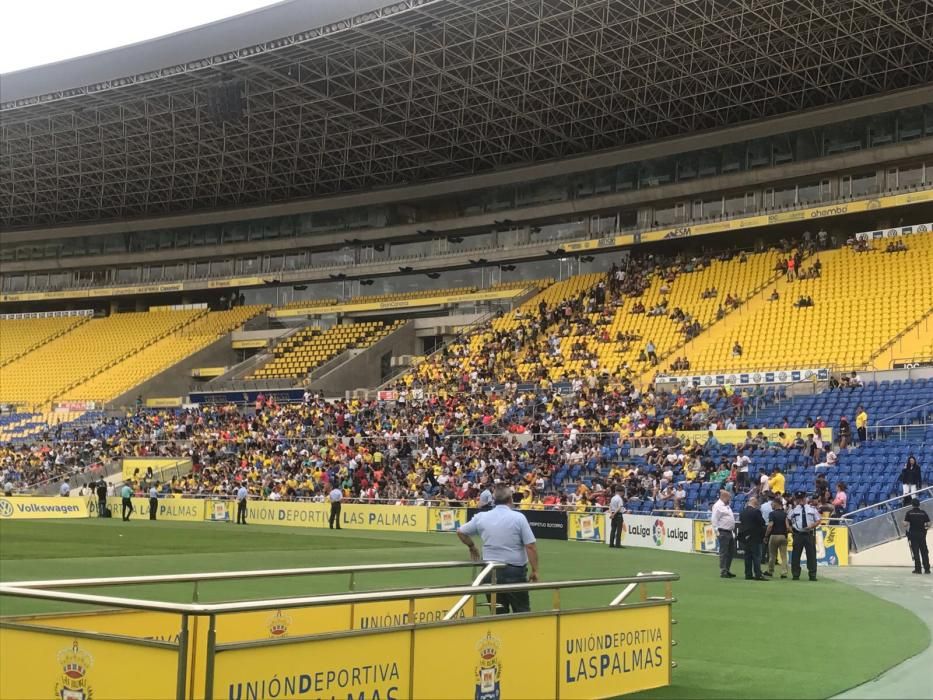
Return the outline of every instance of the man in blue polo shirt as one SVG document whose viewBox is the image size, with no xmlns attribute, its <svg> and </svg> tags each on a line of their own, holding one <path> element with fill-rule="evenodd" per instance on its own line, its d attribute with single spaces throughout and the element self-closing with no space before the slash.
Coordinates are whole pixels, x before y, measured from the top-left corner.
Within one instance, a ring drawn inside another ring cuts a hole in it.
<svg viewBox="0 0 933 700">
<path fill-rule="evenodd" d="M 527 571 L 529 563 L 531 567 L 530 582 L 538 581 L 538 557 L 535 537 L 525 516 L 512 508 L 512 489 L 505 485 L 497 485 L 493 493 L 495 506 L 491 511 L 479 513 L 457 531 L 459 539 L 468 547 L 472 560 L 479 561 L 481 556 L 470 536 L 478 535 L 483 541 L 483 560 L 502 563 L 506 565 L 497 571 L 497 582 L 502 584 L 527 582 L 529 578 Z M 496 614 L 529 612 L 531 608 L 528 591 L 497 594 Z"/>
</svg>

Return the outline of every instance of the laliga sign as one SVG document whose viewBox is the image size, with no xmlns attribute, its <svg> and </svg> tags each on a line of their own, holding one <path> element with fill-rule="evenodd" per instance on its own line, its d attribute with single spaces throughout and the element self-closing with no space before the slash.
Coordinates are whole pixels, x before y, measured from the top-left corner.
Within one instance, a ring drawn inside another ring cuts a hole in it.
<svg viewBox="0 0 933 700">
<path fill-rule="evenodd" d="M 625 514 L 624 518 L 625 542 L 626 546 L 653 548 L 675 551 L 689 552 L 693 551 L 693 533 L 692 522 L 688 519 Z"/>
</svg>

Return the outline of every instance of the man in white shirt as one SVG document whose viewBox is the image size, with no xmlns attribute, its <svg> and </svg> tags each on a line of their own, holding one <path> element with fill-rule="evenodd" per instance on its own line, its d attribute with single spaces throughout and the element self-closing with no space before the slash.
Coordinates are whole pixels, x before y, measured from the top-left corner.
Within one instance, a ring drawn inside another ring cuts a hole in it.
<svg viewBox="0 0 933 700">
<path fill-rule="evenodd" d="M 739 452 L 733 464 L 737 469 L 737 473 L 736 488 L 749 488 L 749 467 L 751 460 L 748 456 Z"/>
<path fill-rule="evenodd" d="M 236 493 L 237 509 L 236 524 L 246 524 L 247 506 L 248 492 L 245 485 L 241 485 Z"/>
<path fill-rule="evenodd" d="M 711 526 L 717 533 L 719 548 L 719 558 L 721 578 L 733 578 L 736 576 L 730 570 L 735 551 L 734 535 L 735 523 L 735 517 L 730 505 L 731 497 L 728 491 L 721 490 L 719 500 L 713 505 L 711 519 Z"/>
<path fill-rule="evenodd" d="M 622 487 L 616 487 L 615 492 L 610 501 L 609 508 L 610 529 L 609 548 L 622 548 L 621 542 L 623 523 L 623 508 Z"/>
<path fill-rule="evenodd" d="M 156 482 L 150 486 L 149 493 L 149 520 L 157 520 L 158 504 L 158 490 L 159 482 Z"/>
<path fill-rule="evenodd" d="M 333 488 L 329 494 L 328 498 L 330 505 L 329 528 L 332 529 L 341 529 L 340 523 L 341 503 L 343 496 L 341 489 L 337 488 Z"/>
<path fill-rule="evenodd" d="M 69 497 L 70 493 L 70 487 L 67 477 L 62 483 L 60 487 L 60 497 Z"/>
</svg>

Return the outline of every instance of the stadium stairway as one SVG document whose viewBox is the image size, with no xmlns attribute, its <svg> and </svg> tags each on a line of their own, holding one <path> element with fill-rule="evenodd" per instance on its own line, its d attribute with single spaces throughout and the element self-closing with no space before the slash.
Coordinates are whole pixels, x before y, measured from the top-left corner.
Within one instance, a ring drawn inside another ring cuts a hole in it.
<svg viewBox="0 0 933 700">
<path fill-rule="evenodd" d="M 877 351 L 870 361 L 874 369 L 879 370 L 891 369 L 897 361 L 910 361 L 918 359 L 933 359 L 933 307 L 927 313 L 899 335 L 890 340 L 887 344 Z"/>
</svg>

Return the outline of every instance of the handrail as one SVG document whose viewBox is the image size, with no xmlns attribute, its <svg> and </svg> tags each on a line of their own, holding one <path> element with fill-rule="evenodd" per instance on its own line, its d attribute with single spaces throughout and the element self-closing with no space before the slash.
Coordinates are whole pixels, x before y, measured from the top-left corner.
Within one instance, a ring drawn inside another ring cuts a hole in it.
<svg viewBox="0 0 933 700">
<path fill-rule="evenodd" d="M 78 579 L 23 581 L 8 582 L 6 585 L 22 588 L 63 588 L 136 584 L 167 582 L 188 582 L 216 580 L 258 578 L 304 575 L 327 575 L 336 574 L 456 568 L 481 566 L 482 562 L 456 560 L 455 561 L 421 562 L 410 562 L 386 564 L 351 565 L 327 567 L 307 567 L 284 569 L 227 571 L 177 574 L 88 578 Z M 487 565 L 496 568 L 503 565 L 494 562 Z"/>
<path fill-rule="evenodd" d="M 497 562 L 488 562 L 470 584 L 474 587 L 480 586 L 487 576 L 489 576 L 494 569 L 505 565 Z M 447 621 L 455 618 L 456 616 L 469 601 L 472 596 L 468 594 L 464 594 L 458 601 L 444 616 L 442 620 Z"/>
<path fill-rule="evenodd" d="M 618 607 L 635 589 L 640 584 L 636 583 L 629 583 L 626 587 L 619 595 L 611 601 L 609 605 L 612 607 Z M 647 576 L 664 575 L 677 576 L 673 572 L 657 571 L 650 572 L 640 572 L 636 574 L 636 578 L 643 578 Z"/>
<path fill-rule="evenodd" d="M 602 586 L 636 583 L 669 582 L 680 580 L 680 576 L 676 574 L 652 574 L 643 576 L 614 577 L 591 579 L 489 585 L 479 589 L 473 586 L 443 587 L 297 597 L 215 604 L 186 603 L 172 603 L 117 597 L 63 592 L 13 586 L 6 584 L 0 585 L 0 594 L 14 597 L 33 598 L 66 602 L 78 602 L 104 606 L 181 614 L 210 615 L 240 612 L 327 606 L 348 603 L 379 602 L 401 600 L 411 600 L 449 596 L 473 595 L 479 593 L 503 593 Z"/>
<path fill-rule="evenodd" d="M 930 401 L 911 407 L 905 410 L 877 420 L 875 422 L 875 426 L 879 426 L 883 422 L 888 420 L 899 416 L 916 410 L 923 407 L 933 405 L 933 401 Z"/>
<path fill-rule="evenodd" d="M 904 499 L 908 496 L 912 498 L 917 496 L 916 494 L 928 492 L 933 496 L 933 486 L 929 486 L 917 490 L 911 494 L 898 496 L 846 513 L 841 517 L 832 519 L 844 521 L 849 520 L 857 513 L 872 510 L 889 503 L 897 501 L 903 503 Z"/>
</svg>

